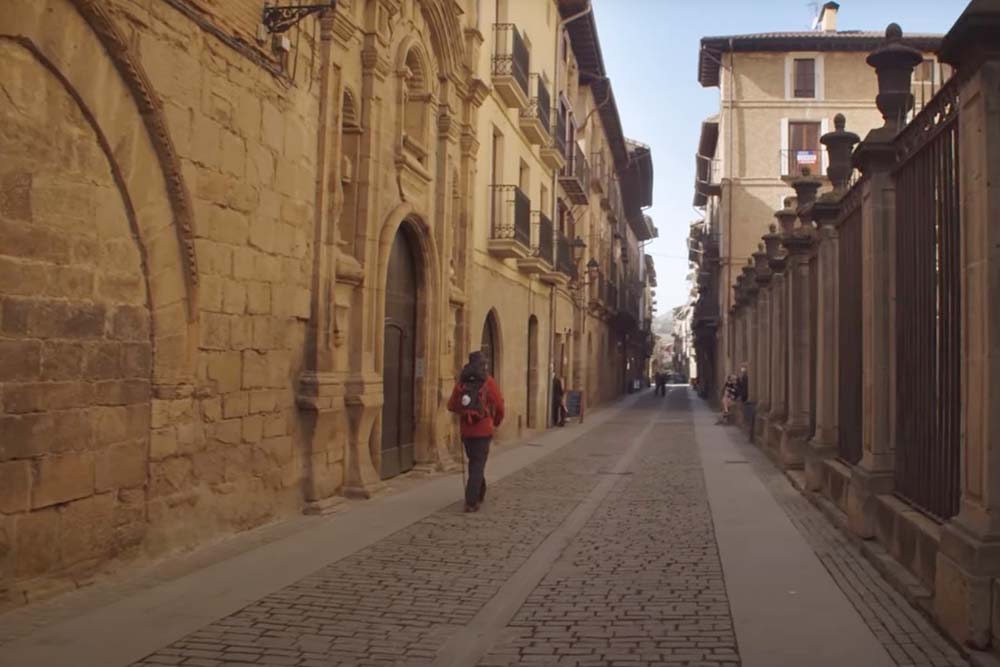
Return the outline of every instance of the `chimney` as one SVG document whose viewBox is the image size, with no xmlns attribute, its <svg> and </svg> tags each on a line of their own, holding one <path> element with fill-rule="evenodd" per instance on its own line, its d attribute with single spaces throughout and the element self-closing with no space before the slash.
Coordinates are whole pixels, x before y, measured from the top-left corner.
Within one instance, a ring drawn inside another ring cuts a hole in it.
<svg viewBox="0 0 1000 667">
<path fill-rule="evenodd" d="M 820 29 L 824 32 L 836 32 L 836 25 L 837 13 L 839 9 L 839 3 L 831 1 L 825 3 L 821 9 L 818 22 Z"/>
</svg>

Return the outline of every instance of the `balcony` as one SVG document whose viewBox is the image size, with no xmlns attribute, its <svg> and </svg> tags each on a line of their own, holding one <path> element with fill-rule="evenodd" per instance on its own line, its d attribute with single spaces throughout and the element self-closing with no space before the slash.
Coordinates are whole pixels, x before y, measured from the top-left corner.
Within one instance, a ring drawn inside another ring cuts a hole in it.
<svg viewBox="0 0 1000 667">
<path fill-rule="evenodd" d="M 613 282 L 609 282 L 607 288 L 606 307 L 611 312 L 616 312 L 618 308 L 618 290 L 617 285 Z"/>
<path fill-rule="evenodd" d="M 494 24 L 494 35 L 495 49 L 492 61 L 492 79 L 494 87 L 507 106 L 511 108 L 523 109 L 528 105 L 529 79 L 528 73 L 529 53 L 519 30 L 513 23 Z"/>
<path fill-rule="evenodd" d="M 555 261 L 554 270 L 544 273 L 541 277 L 542 281 L 554 285 L 565 286 L 572 280 L 576 278 L 576 269 L 572 254 L 572 246 L 570 240 L 562 234 L 557 232 L 555 235 Z"/>
<path fill-rule="evenodd" d="M 590 279 L 588 290 L 589 296 L 589 307 L 594 310 L 601 310 L 606 302 L 607 284 L 606 280 L 599 270 L 596 270 Z"/>
<path fill-rule="evenodd" d="M 567 163 L 560 172 L 559 180 L 571 202 L 575 204 L 587 204 L 589 199 L 589 167 L 585 155 L 578 145 L 574 143 L 570 148 Z"/>
<path fill-rule="evenodd" d="M 525 258 L 518 259 L 518 268 L 528 274 L 544 274 L 550 271 L 555 264 L 554 245 L 554 229 L 552 221 L 542 211 L 532 211 L 531 240 L 531 254 Z"/>
<path fill-rule="evenodd" d="M 823 156 L 820 149 L 784 149 L 779 151 L 779 158 L 780 176 L 786 176 L 797 177 L 801 175 L 804 168 L 808 168 L 813 176 L 820 177 L 824 175 Z"/>
<path fill-rule="evenodd" d="M 605 195 L 608 189 L 607 182 L 609 171 L 607 161 L 606 163 L 604 152 L 597 151 L 591 154 L 590 171 L 591 177 L 590 184 L 594 191 L 602 195 L 602 205 L 604 199 L 603 195 Z"/>
<path fill-rule="evenodd" d="M 542 146 L 547 145 L 550 141 L 550 134 L 551 122 L 550 118 L 551 108 L 551 99 L 547 88 L 540 74 L 532 74 L 530 78 L 530 91 L 532 96 L 527 106 L 520 111 L 519 126 L 531 143 Z"/>
<path fill-rule="evenodd" d="M 490 253 L 500 258 L 525 258 L 531 254 L 530 240 L 531 236 L 530 211 L 530 200 L 517 186 L 509 185 L 491 186 L 491 233 L 488 245 Z"/>
<path fill-rule="evenodd" d="M 550 115 L 552 127 L 547 143 L 543 144 L 540 151 L 540 157 L 545 164 L 552 169 L 557 170 L 562 170 L 566 163 L 566 149 L 565 145 L 566 129 L 566 116 L 557 112 L 559 111 L 555 111 Z"/>
</svg>

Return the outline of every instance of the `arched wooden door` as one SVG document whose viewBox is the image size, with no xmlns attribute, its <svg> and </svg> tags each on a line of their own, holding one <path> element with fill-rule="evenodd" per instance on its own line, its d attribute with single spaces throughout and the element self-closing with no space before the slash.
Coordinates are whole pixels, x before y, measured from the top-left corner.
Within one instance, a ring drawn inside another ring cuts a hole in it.
<svg viewBox="0 0 1000 667">
<path fill-rule="evenodd" d="M 526 421 L 529 428 L 537 428 L 538 374 L 538 319 L 533 315 L 528 319 L 527 374 L 526 379 L 527 388 Z"/>
<path fill-rule="evenodd" d="M 384 400 L 382 416 L 382 434 L 380 475 L 383 480 L 411 469 L 414 463 L 415 403 L 415 373 L 417 310 L 417 269 L 410 242 L 404 229 L 398 230 L 391 249 L 386 286 L 384 346 L 383 364 Z"/>
<path fill-rule="evenodd" d="M 494 312 L 492 310 L 485 320 L 481 338 L 481 344 L 480 349 L 487 361 L 489 373 L 495 377 L 499 377 L 500 352 L 499 345 L 499 331 Z"/>
</svg>

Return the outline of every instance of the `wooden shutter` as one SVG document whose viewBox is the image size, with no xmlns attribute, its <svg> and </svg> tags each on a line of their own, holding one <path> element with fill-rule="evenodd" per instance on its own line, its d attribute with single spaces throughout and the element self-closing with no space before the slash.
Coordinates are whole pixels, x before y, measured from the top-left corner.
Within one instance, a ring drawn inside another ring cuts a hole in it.
<svg viewBox="0 0 1000 667">
<path fill-rule="evenodd" d="M 815 98 L 815 59 L 794 59 L 794 98 Z"/>
</svg>

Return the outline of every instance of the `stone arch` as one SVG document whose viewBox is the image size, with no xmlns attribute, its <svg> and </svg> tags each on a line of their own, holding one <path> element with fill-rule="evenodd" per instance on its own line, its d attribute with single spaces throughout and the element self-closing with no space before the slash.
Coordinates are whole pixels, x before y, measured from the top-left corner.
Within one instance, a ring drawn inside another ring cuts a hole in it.
<svg viewBox="0 0 1000 667">
<path fill-rule="evenodd" d="M 463 85 L 464 73 L 466 69 L 467 58 L 463 31 L 449 0 L 419 0 L 420 9 L 430 32 L 430 43 L 439 64 L 441 76 L 450 80 L 458 86 Z"/>
<path fill-rule="evenodd" d="M 60 79 L 88 118 L 110 163 L 141 251 L 148 288 L 155 350 L 152 377 L 154 387 L 189 383 L 193 375 L 193 326 L 196 320 L 196 286 L 198 278 L 194 249 L 190 200 L 159 100 L 127 40 L 108 15 L 105 5 L 97 0 L 11 0 L 0 18 L 0 38 L 12 39 L 27 47 Z"/>
<path fill-rule="evenodd" d="M 480 348 L 487 357 L 489 364 L 490 373 L 499 380 L 503 369 L 503 356 L 504 350 L 502 330 L 499 315 L 496 308 L 491 308 L 487 313 L 483 323 Z"/>
<path fill-rule="evenodd" d="M 445 318 L 441 280 L 441 258 L 426 216 L 416 213 L 411 204 L 405 202 L 395 208 L 384 221 L 379 239 L 376 285 L 376 301 L 374 312 L 376 319 L 374 348 L 375 372 L 381 375 L 384 370 L 383 348 L 384 344 L 384 329 L 383 322 L 386 310 L 386 287 L 392 244 L 399 229 L 405 226 L 416 257 L 418 290 L 417 341 L 416 357 L 422 372 L 418 371 L 415 391 L 417 404 L 415 410 L 417 424 L 415 434 L 416 459 L 418 463 L 433 460 L 435 446 L 431 435 L 438 406 L 437 393 L 440 371 L 438 356 L 440 352 L 442 328 L 438 324 Z"/>
</svg>

